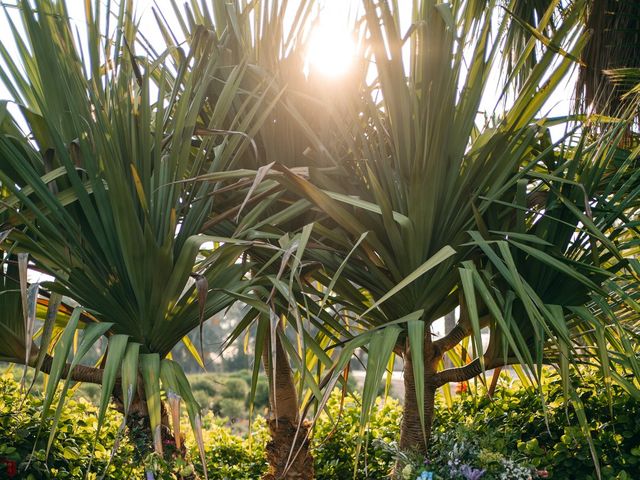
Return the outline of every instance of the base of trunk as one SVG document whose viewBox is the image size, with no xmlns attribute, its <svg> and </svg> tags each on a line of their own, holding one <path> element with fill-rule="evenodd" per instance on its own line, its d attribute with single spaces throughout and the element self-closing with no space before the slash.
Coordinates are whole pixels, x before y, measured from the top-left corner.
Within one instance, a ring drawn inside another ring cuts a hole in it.
<svg viewBox="0 0 640 480">
<path fill-rule="evenodd" d="M 287 419 L 273 419 L 268 421 L 271 438 L 266 447 L 266 454 L 270 469 L 262 478 L 262 480 L 314 480 L 314 469 L 313 458 L 310 453 L 308 435 L 309 425 L 306 421 L 300 428 Z"/>
<path fill-rule="evenodd" d="M 134 448 L 135 461 L 141 463 L 155 450 L 149 416 L 145 402 L 136 397 L 132 403 L 126 421 L 127 435 Z M 176 439 L 170 429 L 165 405 L 162 404 L 161 438 L 163 449 L 163 459 L 170 466 L 175 466 L 179 463 L 183 463 L 186 468 L 181 468 L 182 472 L 173 472 L 179 480 L 200 480 L 192 464 L 188 458 L 183 438 L 178 450 Z M 124 410 L 121 399 L 114 398 L 117 410 L 124 414 Z"/>
<path fill-rule="evenodd" d="M 400 449 L 405 452 L 411 452 L 426 459 L 427 455 L 432 425 L 435 412 L 435 402 L 436 388 L 433 379 L 437 371 L 437 365 L 441 358 L 438 354 L 433 354 L 431 343 L 425 343 L 423 385 L 424 383 L 424 397 L 421 405 L 419 405 L 413 368 L 413 364 L 410 351 L 405 351 L 403 376 L 405 389 L 403 412 L 400 437 Z M 394 480 L 402 478 L 402 470 L 405 466 L 398 462 L 395 466 L 392 477 Z M 423 412 L 424 425 L 421 420 L 420 408 Z"/>
</svg>

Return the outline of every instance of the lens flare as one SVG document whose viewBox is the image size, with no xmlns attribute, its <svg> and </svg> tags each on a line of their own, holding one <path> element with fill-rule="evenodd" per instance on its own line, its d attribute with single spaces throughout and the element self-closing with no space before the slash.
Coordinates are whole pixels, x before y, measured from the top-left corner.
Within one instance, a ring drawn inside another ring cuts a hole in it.
<svg viewBox="0 0 640 480">
<path fill-rule="evenodd" d="M 309 41 L 306 62 L 307 60 L 307 71 L 314 73 L 318 73 L 328 76 L 339 76 L 347 72 L 352 64 L 354 59 L 356 49 L 350 31 L 338 22 L 334 25 L 324 23 L 314 27 Z"/>
</svg>

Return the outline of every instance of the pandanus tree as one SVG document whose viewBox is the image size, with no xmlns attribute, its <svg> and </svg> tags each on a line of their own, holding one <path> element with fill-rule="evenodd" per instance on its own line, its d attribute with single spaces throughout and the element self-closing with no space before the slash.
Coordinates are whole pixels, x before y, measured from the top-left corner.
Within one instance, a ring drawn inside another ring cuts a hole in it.
<svg viewBox="0 0 640 480">
<path fill-rule="evenodd" d="M 341 277 L 331 286 L 343 306 L 351 339 L 334 365 L 334 381 L 347 364 L 349 352 L 364 346 L 369 352 L 362 404 L 362 423 L 366 423 L 381 377 L 396 353 L 403 358 L 405 393 L 400 446 L 426 454 L 437 389 L 453 381 L 467 380 L 491 368 L 515 363 L 524 365 L 533 377 L 538 379 L 542 364 L 552 362 L 565 367 L 579 362 L 580 341 L 594 340 L 594 336 L 576 336 L 569 326 L 597 324 L 599 332 L 614 335 L 606 326 L 611 311 L 597 317 L 585 305 L 609 296 L 605 281 L 626 264 L 619 243 L 628 240 L 624 226 L 637 203 L 637 190 L 629 180 L 631 160 L 623 161 L 625 174 L 615 172 L 615 144 L 605 140 L 556 154 L 562 143 L 551 143 L 547 122 L 538 112 L 577 59 L 587 38 L 578 27 L 578 9 L 570 11 L 551 37 L 531 36 L 516 63 L 527 79 L 508 95 L 516 70 L 496 89 L 491 67 L 497 62 L 511 17 L 501 14 L 496 2 L 455 1 L 445 5 L 425 0 L 413 4 L 411 25 L 403 32 L 397 3 L 364 1 L 368 44 L 375 64 L 376 78 L 372 85 L 363 80 L 360 99 L 335 111 L 344 122 L 341 130 L 350 142 L 352 155 L 341 166 L 344 183 L 316 184 L 289 172 L 284 183 L 323 210 L 337 227 L 331 238 L 334 249 L 342 249 L 342 255 L 334 255 L 330 249 L 315 252 L 328 273 L 326 281 L 339 271 Z M 449 334 L 436 340 L 431 333 L 433 322 L 459 306 L 459 321 Z M 478 123 L 478 113 L 489 97 L 496 103 L 502 94 L 508 99 L 505 113 Z M 629 188 L 611 204 L 609 186 L 602 190 L 606 172 Z M 460 363 L 460 343 L 470 336 L 475 345 L 475 360 Z M 588 350 L 604 365 L 607 361 L 607 342 L 602 339 L 600 351 Z M 443 369 L 443 355 L 457 351 L 457 367 Z M 524 60 L 534 48 L 543 52 L 529 71 Z M 481 329 L 489 328 L 489 345 L 483 350 Z M 621 325 L 616 334 L 629 333 Z M 362 245 L 351 252 L 359 238 Z"/>
<path fill-rule="evenodd" d="M 3 80 L 19 112 L 10 117 L 5 108 L 0 139 L 0 180 L 3 190 L 3 248 L 7 262 L 20 254 L 25 268 L 28 253 L 29 268 L 49 274 L 54 280 L 43 285 L 51 292 L 69 298 L 81 306 L 67 320 L 62 335 L 51 335 L 59 329 L 54 310 L 45 323 L 43 341 L 36 347 L 22 320 L 3 311 L 2 327 L 19 337 L 22 348 L 1 352 L 2 359 L 38 367 L 50 374 L 45 405 L 51 405 L 56 384 L 65 376 L 65 392 L 71 380 L 102 383 L 101 419 L 112 394 L 130 422 L 140 421 L 148 443 L 159 452 L 169 434 L 168 413 L 161 400 L 161 384 L 166 392 L 172 414 L 177 414 L 182 398 L 198 438 L 199 410 L 181 368 L 168 358 L 173 347 L 206 319 L 228 306 L 245 286 L 245 264 L 236 260 L 249 244 L 199 234 L 216 198 L 211 196 L 217 184 L 188 181 L 204 172 L 223 171 L 249 144 L 246 137 L 260 120 L 252 92 L 239 89 L 247 65 L 228 68 L 221 61 L 225 38 L 214 44 L 204 35 L 186 51 L 179 50 L 172 66 L 163 55 L 153 61 L 135 54 L 138 45 L 132 2 L 121 2 L 116 12 L 98 2 L 85 3 L 86 38 L 76 38 L 65 1 L 19 2 L 19 20 L 8 14 L 15 45 L 2 40 Z M 96 369 L 78 364 L 86 352 L 105 336 L 108 340 L 104 356 Z M 83 328 L 82 342 L 70 364 L 66 363 L 75 329 Z M 244 112 L 241 120 L 230 112 L 230 105 L 250 98 L 253 110 Z M 213 102 L 210 116 L 202 118 L 203 102 Z M 175 420 L 175 441 L 180 451 L 179 421 Z M 10 262 L 4 278 L 13 280 Z M 189 349 L 198 357 L 197 349 L 186 339 Z"/>
<path fill-rule="evenodd" d="M 239 293 L 250 284 L 241 280 L 242 274 L 251 269 L 253 293 L 261 276 L 277 284 L 280 274 L 267 276 L 269 264 L 282 268 L 273 259 L 262 269 L 254 260 L 265 262 L 270 256 L 250 247 L 253 242 L 230 242 L 213 250 L 198 250 L 198 243 L 225 239 L 196 235 L 203 231 L 272 241 L 279 225 L 299 216 L 311 203 L 300 199 L 284 212 L 261 204 L 235 225 L 232 219 L 267 194 L 273 204 L 280 195 L 260 185 L 249 199 L 220 188 L 218 180 L 241 178 L 251 172 L 229 173 L 230 168 L 255 165 L 256 157 L 282 160 L 282 146 L 274 144 L 274 132 L 281 141 L 290 140 L 287 165 L 293 166 L 307 146 L 313 129 L 296 120 L 296 102 L 280 105 L 282 82 L 274 82 L 274 61 L 288 63 L 275 52 L 268 53 L 234 29 L 241 26 L 267 46 L 267 35 L 283 36 L 277 25 L 285 9 L 255 4 L 232 10 L 215 8 L 215 22 L 204 5 L 181 24 L 190 49 L 185 55 L 165 22 L 159 21 L 168 49 L 158 52 L 148 39 L 137 40 L 131 2 L 121 7 L 112 37 L 101 42 L 99 5 L 87 10 L 89 69 L 83 70 L 80 45 L 72 43 L 64 2 L 40 2 L 35 16 L 25 13 L 26 39 L 14 32 L 21 46 L 42 42 L 53 47 L 44 52 L 27 47 L 22 62 L 30 67 L 24 76 L 5 49 L 12 76 L 6 78 L 10 90 L 25 112 L 33 143 L 10 121 L 5 126 L 5 159 L 2 172 L 12 194 L 7 201 L 7 249 L 31 253 L 32 267 L 52 275 L 56 282 L 46 287 L 75 300 L 89 312 L 71 322 L 67 333 L 88 322 L 96 325 L 94 342 L 105 333 L 111 340 L 101 368 L 64 365 L 67 349 L 44 359 L 53 376 L 105 383 L 101 411 L 105 409 L 112 390 L 130 418 L 134 407 L 144 422 L 149 416 L 157 450 L 168 419 L 158 401 L 158 377 L 172 394 L 186 398 L 192 422 L 197 422 L 197 409 L 176 364 L 165 358 L 175 343 L 206 318 L 238 299 L 255 306 L 259 326 L 286 315 L 296 301 L 277 302 L 272 289 L 263 289 L 265 305 Z M 273 449 L 272 475 L 296 475 L 297 463 L 311 479 L 313 470 L 308 450 L 308 433 L 299 413 L 297 391 L 287 354 L 303 358 L 306 354 L 282 347 L 291 346 L 281 324 L 264 330 L 255 350 L 259 359 L 262 354 L 271 385 Z M 41 93 L 38 89 L 49 61 L 69 68 L 56 77 L 57 84 Z M 292 52 L 287 80 L 303 78 L 300 52 Z M 250 30 L 255 12 L 269 16 L 266 32 Z M 133 384 L 137 352 L 142 356 L 141 385 Z M 31 345 L 17 318 L 14 329 L 25 345 Z M 286 244 L 280 251 L 283 267 L 292 251 Z M 151 59 L 137 57 L 133 52 L 142 45 Z M 261 218 L 256 229 L 246 230 L 250 218 Z M 127 351 L 121 374 L 117 373 L 122 352 Z M 244 321 L 233 335 L 233 339 L 248 326 Z M 41 357 L 26 362 L 42 368 Z M 41 239 L 56 239 L 57 250 Z M 279 235 L 296 228 L 290 221 Z M 300 235 L 294 235 L 289 243 L 299 245 Z M 250 262 L 235 262 L 242 252 Z M 290 455 L 297 443 L 305 450 Z M 47 350 L 32 345 L 34 355 Z M 256 128 L 273 119 L 271 128 Z M 61 88 L 66 94 L 47 98 Z M 7 358 L 18 363 L 21 353 Z M 260 49 L 262 65 L 253 54 Z M 32 163 L 22 168 L 26 156 Z M 196 348 L 184 339 L 197 357 Z M 74 89 L 62 89 L 68 82 Z M 254 389 L 258 371 L 254 368 Z"/>
<path fill-rule="evenodd" d="M 314 321 L 304 307 L 315 304 L 317 290 L 305 288 L 305 278 L 320 265 L 308 257 L 308 251 L 316 247 L 322 226 L 311 223 L 324 216 L 311 208 L 312 202 L 286 191 L 274 177 L 277 173 L 271 168 L 276 164 L 286 165 L 310 178 L 323 175 L 325 169 L 338 163 L 342 142 L 329 115 L 320 79 L 313 75 L 305 75 L 305 50 L 317 2 L 305 1 L 295 4 L 273 1 L 239 3 L 231 23 L 228 10 L 206 1 L 195 0 L 180 6 L 172 2 L 173 12 L 182 26 L 181 37 L 189 44 L 196 39 L 194 32 L 206 31 L 211 36 L 230 35 L 233 39 L 226 45 L 225 60 L 233 65 L 246 60 L 252 68 L 243 78 L 243 88 L 253 91 L 268 83 L 268 87 L 260 91 L 265 103 L 271 106 L 264 120 L 251 136 L 257 155 L 250 151 L 236 159 L 233 167 L 241 168 L 225 187 L 226 197 L 213 206 L 211 217 L 204 225 L 206 233 L 244 239 L 259 239 L 274 246 L 280 253 L 272 255 L 263 249 L 247 248 L 246 255 L 250 262 L 253 290 L 263 301 L 253 306 L 224 344 L 228 345 L 255 326 L 253 392 L 261 359 L 269 379 L 270 397 L 269 426 L 272 438 L 267 447 L 267 457 L 271 468 L 264 478 L 313 478 L 313 464 L 308 447 L 309 431 L 303 412 L 310 399 L 320 396 L 319 377 L 310 373 L 312 363 L 321 371 L 323 363 L 331 365 L 330 359 L 322 350 L 328 348 L 327 337 L 318 338 L 312 333 Z M 171 22 L 157 14 L 161 30 L 167 32 Z M 214 172 L 197 178 L 204 183 L 220 177 Z M 243 105 L 236 101 L 231 109 L 243 116 Z M 167 34 L 166 42 L 180 42 Z M 328 315 L 311 309 L 315 317 Z"/>
</svg>

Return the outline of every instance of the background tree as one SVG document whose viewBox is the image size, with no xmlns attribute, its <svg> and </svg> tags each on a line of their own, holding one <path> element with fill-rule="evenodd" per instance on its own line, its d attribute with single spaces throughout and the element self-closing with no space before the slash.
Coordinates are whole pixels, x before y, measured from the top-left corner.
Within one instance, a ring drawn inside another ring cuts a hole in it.
<svg viewBox="0 0 640 480">
<path fill-rule="evenodd" d="M 531 39 L 536 37 L 540 39 L 549 38 L 554 30 L 562 23 L 563 16 L 577 11 L 586 30 L 589 34 L 584 48 L 580 53 L 580 65 L 576 81 L 576 111 L 580 113 L 588 110 L 594 113 L 606 115 L 615 115 L 619 113 L 623 96 L 638 83 L 627 74 L 640 67 L 640 57 L 638 53 L 640 24 L 640 7 L 637 2 L 626 0 L 596 0 L 563 2 L 556 0 L 527 0 L 504 6 L 512 17 L 504 52 L 509 70 L 517 64 L 517 59 L 522 52 L 529 51 L 526 61 L 528 66 L 519 77 L 524 81 L 527 74 L 535 65 L 539 50 L 527 48 Z"/>
<path fill-rule="evenodd" d="M 317 301 L 318 290 L 305 291 L 304 278 L 320 266 L 307 253 L 319 245 L 323 231 L 316 221 L 325 215 L 313 210 L 311 202 L 286 190 L 272 177 L 277 174 L 270 168 L 276 163 L 295 169 L 311 179 L 331 175 L 331 167 L 340 162 L 341 149 L 344 145 L 329 114 L 320 79 L 304 72 L 307 44 L 318 2 L 304 1 L 294 5 L 277 1 L 248 3 L 237 9 L 237 15 L 231 23 L 228 12 L 206 2 L 195 0 L 182 6 L 172 2 L 173 9 L 183 28 L 181 34 L 188 44 L 196 40 L 194 33 L 204 30 L 210 35 L 229 38 L 224 58 L 231 66 L 247 61 L 252 67 L 243 78 L 243 88 L 259 92 L 271 107 L 265 114 L 265 119 L 251 136 L 258 155 L 250 151 L 236 158 L 234 166 L 243 168 L 224 190 L 226 195 L 212 207 L 211 218 L 204 224 L 204 231 L 212 234 L 267 242 L 280 249 L 280 253 L 272 256 L 263 248 L 247 250 L 247 257 L 252 263 L 252 284 L 264 302 L 251 310 L 237 326 L 224 344 L 229 345 L 255 326 L 256 335 L 252 392 L 255 392 L 261 356 L 270 382 L 270 412 L 269 425 L 272 435 L 267 452 L 271 468 L 266 478 L 313 478 L 313 466 L 308 447 L 309 428 L 305 421 L 304 412 L 308 391 L 316 398 L 320 393 L 319 378 L 308 371 L 315 362 L 321 372 L 323 362 L 332 363 L 322 349 L 328 349 L 327 336 L 316 340 L 312 317 L 303 308 Z M 244 115 L 245 105 L 236 101 L 231 108 L 240 116 Z M 161 30 L 168 31 L 170 23 L 157 12 Z M 219 178 L 214 173 L 199 176 L 200 181 L 210 181 Z M 164 35 L 170 45 L 177 46 L 180 40 Z M 342 86 L 345 90 L 357 93 L 357 87 Z"/>
</svg>

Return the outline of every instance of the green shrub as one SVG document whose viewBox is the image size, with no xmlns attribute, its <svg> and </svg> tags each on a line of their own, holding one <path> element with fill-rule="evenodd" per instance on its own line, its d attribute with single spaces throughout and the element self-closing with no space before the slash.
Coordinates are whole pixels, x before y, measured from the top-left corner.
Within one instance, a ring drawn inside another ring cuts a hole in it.
<svg viewBox="0 0 640 480">
<path fill-rule="evenodd" d="M 269 404 L 269 387 L 267 379 L 260 378 L 256 385 L 256 389 L 254 401 L 254 411 L 259 413 L 263 411 Z M 246 405 L 249 406 L 249 397 L 247 397 Z"/>
<path fill-rule="evenodd" d="M 243 379 L 239 378 L 235 378 L 231 377 L 226 380 L 222 394 L 223 397 L 233 399 L 240 400 L 244 403 L 250 391 L 249 385 Z"/>
<path fill-rule="evenodd" d="M 205 373 L 200 374 L 194 374 L 189 376 L 189 381 L 194 394 L 197 392 L 201 392 L 209 397 L 213 397 L 220 394 L 222 387 L 222 382 L 218 381 L 215 374 Z"/>
<path fill-rule="evenodd" d="M 48 459 L 44 459 L 51 421 L 50 417 L 42 431 L 38 436 L 42 421 L 42 397 L 38 394 L 31 394 L 25 399 L 12 375 L 6 374 L 0 377 L 0 456 L 15 461 L 18 465 L 18 477 L 30 480 L 45 479 L 82 479 L 87 466 L 96 434 L 97 415 L 96 408 L 84 399 L 69 400 L 62 412 L 57 431 Z M 97 444 L 92 468 L 92 472 L 103 472 L 107 465 L 118 428 L 123 418 L 114 411 L 109 410 Z M 144 474 L 132 460 L 133 449 L 124 438 L 121 444 L 119 452 L 109 467 L 106 478 L 115 479 L 141 478 Z M 6 467 L 0 464 L 0 478 L 5 478 Z"/>
<path fill-rule="evenodd" d="M 578 427 L 574 411 L 566 406 L 559 379 L 552 374 L 545 384 L 547 420 L 537 391 L 523 388 L 516 383 L 500 386 L 491 400 L 485 395 L 464 394 L 456 397 L 451 409 L 438 405 L 429 464 L 425 467 L 420 458 L 413 464 L 415 473 L 424 468 L 434 471 L 444 480 L 456 480 L 465 477 L 450 474 L 449 462 L 485 470 L 481 480 L 527 478 L 516 473 L 535 475 L 528 465 L 547 472 L 553 480 L 594 479 L 595 475 L 588 444 Z M 42 400 L 39 394 L 30 395 L 24 401 L 17 382 L 8 374 L 0 377 L 0 457 L 16 460 L 20 469 L 19 477 L 33 480 L 54 478 L 67 479 L 83 478 L 95 436 L 96 408 L 84 399 L 68 401 L 60 420 L 60 425 L 47 462 L 43 458 L 48 434 L 46 425 L 38 438 L 41 421 Z M 577 391 L 584 404 L 594 444 L 601 460 L 603 479 L 627 480 L 640 478 L 640 404 L 615 386 L 611 387 L 611 402 L 605 386 L 594 377 L 585 374 Z M 266 468 L 264 449 L 268 435 L 264 420 L 259 418 L 253 426 L 251 441 L 233 433 L 225 418 L 216 418 L 210 411 L 203 419 L 206 460 L 210 478 L 221 480 L 258 480 Z M 346 398 L 341 409 L 341 393 L 335 392 L 328 404 L 330 417 L 322 413 L 314 431 L 312 446 L 318 480 L 353 478 L 359 431 L 359 400 L 357 395 Z M 358 460 L 356 478 L 360 480 L 385 480 L 399 455 L 395 441 L 399 434 L 401 408 L 395 399 L 379 403 L 373 411 Z M 141 467 L 134 462 L 133 449 L 125 436 L 106 477 L 111 479 L 142 478 Z M 92 472 L 103 472 L 122 417 L 110 409 L 96 451 Z M 219 397 L 211 400 L 223 414 L 232 417 L 246 409 L 246 400 Z M 189 456 L 201 468 L 198 452 L 185 418 Z M 0 478 L 5 478 L 5 468 L 0 465 Z M 202 389 L 195 394 L 210 398 Z M 336 426 L 331 420 L 340 419 Z"/>
<path fill-rule="evenodd" d="M 451 409 L 439 403 L 434 425 L 428 469 L 446 480 L 465 478 L 459 469 L 453 472 L 448 463 L 483 470 L 482 480 L 500 479 L 535 478 L 537 471 L 555 480 L 595 479 L 596 475 L 587 440 L 580 430 L 575 413 L 562 396 L 562 386 L 559 377 L 551 373 L 543 386 L 546 398 L 547 419 L 537 390 L 524 388 L 518 383 L 502 383 L 491 400 L 487 395 L 462 394 L 456 397 Z M 627 480 L 640 478 L 640 403 L 616 386 L 611 387 L 611 403 L 604 382 L 584 371 L 578 393 L 584 405 L 594 445 L 600 459 L 603 479 Z M 358 434 L 359 410 L 357 398 L 346 398 L 343 413 L 339 416 L 339 395 L 335 394 L 329 402 L 329 411 L 334 418 L 340 418 L 340 423 L 335 427 L 325 415 L 321 416 L 314 434 L 314 452 L 318 479 L 352 478 Z M 367 432 L 368 444 L 362 451 L 356 479 L 385 479 L 400 453 L 393 441 L 398 438 L 402 408 L 395 402 L 388 402 L 384 407 L 374 409 L 370 428 Z M 422 460 L 412 470 L 419 473 Z"/>
<path fill-rule="evenodd" d="M 327 406 L 332 419 L 339 419 L 338 425 L 334 425 L 326 414 L 321 415 L 314 431 L 313 446 L 316 474 L 317 480 L 351 479 L 354 475 L 355 459 L 359 433 L 360 401 L 357 395 L 345 397 L 342 409 L 340 392 L 336 391 L 331 397 Z M 401 408 L 397 400 L 389 399 L 386 401 L 378 400 L 378 407 L 373 410 L 369 427 L 365 432 L 365 440 L 362 445 L 355 478 L 360 479 L 386 479 L 394 461 L 393 453 L 378 442 L 391 443 L 397 438 L 401 416 Z"/>
<path fill-rule="evenodd" d="M 18 479 L 36 480 L 45 479 L 83 479 L 89 460 L 96 433 L 97 415 L 96 407 L 83 398 L 68 400 L 62 412 L 56 436 L 48 460 L 44 457 L 48 435 L 46 425 L 38 438 L 42 415 L 42 398 L 40 394 L 32 394 L 25 398 L 12 374 L 0 375 L 0 458 L 16 461 L 19 470 Z M 268 433 L 263 419 L 257 420 L 252 429 L 252 441 L 232 434 L 224 419 L 216 418 L 210 413 L 203 416 L 203 425 L 207 465 L 209 478 L 213 480 L 258 480 L 267 468 L 264 450 Z M 125 434 L 104 478 L 119 480 L 144 478 L 144 470 L 135 460 L 133 448 Z M 91 471 L 102 473 L 106 467 L 122 416 L 109 408 L 97 447 Z M 188 455 L 194 462 L 194 466 L 202 471 L 198 450 L 185 417 L 183 429 L 187 434 Z M 231 413 L 244 410 L 244 400 L 221 399 L 222 405 Z M 0 463 L 0 478 L 6 478 L 6 466 Z M 176 478 L 171 475 L 158 474 L 156 478 Z M 158 469 L 165 465 L 158 459 Z M 152 457 L 144 463 L 154 463 Z"/>
<path fill-rule="evenodd" d="M 207 393 L 201 390 L 193 390 L 194 397 L 197 402 L 201 408 L 205 411 L 211 411 L 213 410 L 217 400 L 219 400 L 219 398 L 209 396 Z"/>
<path fill-rule="evenodd" d="M 74 397 L 78 398 L 80 397 L 85 399 L 95 405 L 99 404 L 101 392 L 101 386 L 89 383 L 82 383 L 79 387 Z"/>
<path fill-rule="evenodd" d="M 246 417 L 246 411 L 245 402 L 243 401 L 232 398 L 222 398 L 219 403 L 220 407 L 220 415 L 229 419 L 233 421 Z"/>
<path fill-rule="evenodd" d="M 224 419 L 217 418 L 210 413 L 203 417 L 203 430 L 208 476 L 212 480 L 259 480 L 266 471 L 267 466 L 264 448 L 267 442 L 268 433 L 264 419 L 258 419 L 252 427 L 252 434 L 250 439 L 244 439 L 231 433 L 230 429 L 224 424 Z M 197 453 L 197 449 L 192 436 L 186 441 L 198 470 L 202 472 L 202 466 Z"/>
<path fill-rule="evenodd" d="M 239 370 L 229 373 L 229 377 L 231 378 L 240 379 L 246 383 L 244 384 L 250 385 L 252 380 L 252 376 L 253 374 L 251 370 L 243 369 L 244 370 Z"/>
<path fill-rule="evenodd" d="M 244 420 L 248 420 L 249 409 L 251 377 L 252 373 L 248 371 L 241 371 L 228 374 L 193 374 L 188 376 L 195 398 L 204 411 L 211 411 L 215 414 Z M 263 413 L 269 402 L 268 380 L 261 377 L 257 381 L 254 403 L 254 411 L 259 414 Z M 237 403 L 227 401 L 223 403 L 223 399 L 242 401 L 243 405 L 242 409 Z"/>
<path fill-rule="evenodd" d="M 435 420 L 434 429 L 436 439 L 451 430 L 452 426 L 463 425 L 477 438 L 486 437 L 490 431 L 491 450 L 509 456 L 524 456 L 538 469 L 547 471 L 550 478 L 555 480 L 596 479 L 596 474 L 587 439 L 581 431 L 575 412 L 564 399 L 561 381 L 557 375 L 550 374 L 543 386 L 546 399 L 546 418 L 539 394 L 536 390 L 523 388 L 517 383 L 499 385 L 492 401 L 485 395 L 462 395 L 457 398 L 451 410 L 440 406 Z M 601 464 L 603 479 L 640 479 L 640 404 L 617 386 L 611 386 L 611 399 L 602 381 L 588 371 L 583 371 L 577 392 L 584 406 L 593 442 Z"/>
</svg>

